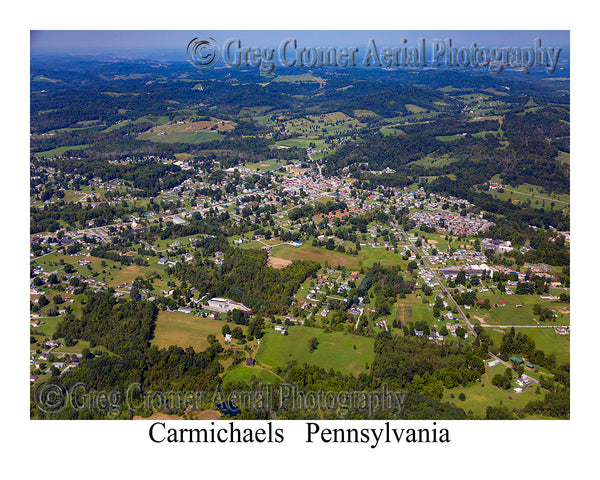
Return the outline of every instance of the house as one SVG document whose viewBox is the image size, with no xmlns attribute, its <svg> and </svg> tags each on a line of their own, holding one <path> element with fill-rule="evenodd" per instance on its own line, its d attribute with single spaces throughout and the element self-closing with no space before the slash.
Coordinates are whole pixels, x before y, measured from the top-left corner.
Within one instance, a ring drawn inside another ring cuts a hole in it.
<svg viewBox="0 0 600 480">
<path fill-rule="evenodd" d="M 289 329 L 285 326 L 279 325 L 275 325 L 274 330 L 280 332 L 281 334 L 285 334 L 288 330 Z"/>
<path fill-rule="evenodd" d="M 225 334 L 225 342 L 228 343 L 232 341 L 232 335 L 230 334 Z"/>
<path fill-rule="evenodd" d="M 54 340 L 49 340 L 47 341 L 46 342 L 46 346 L 51 348 L 56 347 L 57 347 L 61 344 L 60 343 Z"/>
<path fill-rule="evenodd" d="M 247 358 L 246 361 L 246 365 L 249 366 L 254 366 L 256 362 L 255 361 L 253 358 Z"/>
</svg>

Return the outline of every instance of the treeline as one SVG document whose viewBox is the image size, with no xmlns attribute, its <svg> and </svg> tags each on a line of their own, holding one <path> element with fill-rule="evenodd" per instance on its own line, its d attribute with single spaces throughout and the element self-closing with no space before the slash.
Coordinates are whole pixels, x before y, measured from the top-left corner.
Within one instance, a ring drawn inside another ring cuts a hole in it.
<svg viewBox="0 0 600 480">
<path fill-rule="evenodd" d="M 375 340 L 375 359 L 371 368 L 373 377 L 386 382 L 398 389 L 406 389 L 420 393 L 429 398 L 441 399 L 444 387 L 450 389 L 460 385 L 465 386 L 481 377 L 485 372 L 484 360 L 487 356 L 487 352 L 482 348 L 458 342 L 440 345 L 421 337 L 404 337 L 393 335 L 388 332 L 382 332 Z"/>
<path fill-rule="evenodd" d="M 148 302 L 133 302 L 119 303 L 111 294 L 91 294 L 82 309 L 82 314 L 80 318 L 72 313 L 67 314 L 64 320 L 57 324 L 56 336 L 64 338 L 69 335 L 73 338 L 88 340 L 92 348 L 97 345 L 102 345 L 115 353 L 120 354 L 132 349 L 139 350 L 148 344 L 153 335 L 157 311 L 155 306 Z"/>
<path fill-rule="evenodd" d="M 282 397 L 281 393 L 284 389 L 269 389 L 273 399 L 274 411 L 260 411 L 244 410 L 238 418 L 245 419 L 265 419 L 275 417 L 279 419 L 311 419 L 318 418 L 334 420 L 346 419 L 350 420 L 369 419 L 399 419 L 416 420 L 449 419 L 458 420 L 467 418 L 465 411 L 446 402 L 441 402 L 437 397 L 430 397 L 418 392 L 418 388 L 408 389 L 395 388 L 385 380 L 367 371 L 356 376 L 343 374 L 334 370 L 306 364 L 300 364 L 293 360 L 285 367 L 276 369 L 276 373 L 282 378 L 282 382 L 294 385 L 298 392 L 344 392 L 355 393 L 391 391 L 401 392 L 405 395 L 403 406 L 389 405 L 393 408 L 376 408 L 371 414 L 365 406 L 355 406 L 343 401 L 339 405 L 328 408 L 305 409 L 302 402 L 294 401 L 290 396 Z M 266 391 L 266 386 L 258 382 L 251 385 L 233 382 L 224 387 L 224 392 Z"/>
<path fill-rule="evenodd" d="M 321 213 L 326 214 L 338 210 L 345 211 L 348 205 L 344 202 L 332 202 L 324 203 L 318 202 L 313 205 L 311 204 L 306 204 L 300 207 L 297 207 L 291 210 L 288 214 L 289 220 L 295 221 L 304 217 L 310 217 Z"/>
</svg>

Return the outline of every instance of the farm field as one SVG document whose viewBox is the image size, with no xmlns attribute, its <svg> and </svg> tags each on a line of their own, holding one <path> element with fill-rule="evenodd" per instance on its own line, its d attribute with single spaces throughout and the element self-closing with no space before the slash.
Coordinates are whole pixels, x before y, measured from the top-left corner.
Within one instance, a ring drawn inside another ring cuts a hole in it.
<svg viewBox="0 0 600 480">
<path fill-rule="evenodd" d="M 266 330 L 256 358 L 260 364 L 283 367 L 291 360 L 318 366 L 327 369 L 331 368 L 344 374 L 350 374 L 357 375 L 365 370 L 365 365 L 374 362 L 373 339 L 339 332 L 325 333 L 322 329 L 300 326 L 291 326 L 287 336 L 271 330 Z M 315 336 L 319 342 L 317 349 L 311 353 L 308 346 L 308 341 Z"/>
<path fill-rule="evenodd" d="M 196 352 L 204 351 L 209 345 L 206 337 L 210 334 L 215 335 L 218 340 L 223 342 L 223 337 L 221 330 L 225 322 L 202 317 L 198 317 L 179 312 L 170 312 L 160 311 L 156 323 L 155 337 L 150 343 L 160 348 L 167 348 L 172 345 L 176 345 L 185 348 L 192 346 Z M 248 329 L 244 326 L 240 326 L 245 335 Z"/>
</svg>

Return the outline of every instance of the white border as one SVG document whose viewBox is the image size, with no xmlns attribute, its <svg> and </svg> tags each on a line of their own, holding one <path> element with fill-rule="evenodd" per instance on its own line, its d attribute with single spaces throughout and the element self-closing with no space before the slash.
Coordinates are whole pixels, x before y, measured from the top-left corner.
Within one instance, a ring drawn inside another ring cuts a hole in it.
<svg viewBox="0 0 600 480">
<path fill-rule="evenodd" d="M 597 230 L 591 226 L 597 217 L 595 199 L 598 179 L 597 154 L 592 144 L 597 138 L 597 109 L 590 108 L 598 96 L 596 69 L 598 51 L 590 12 L 579 12 L 563 2 L 526 3 L 507 1 L 484 7 L 482 2 L 396 4 L 391 6 L 381 2 L 338 2 L 334 5 L 319 1 L 253 3 L 221 2 L 142 2 L 128 3 L 111 0 L 86 4 L 80 1 L 34 3 L 17 7 L 19 13 L 5 12 L 8 28 L 2 32 L 4 59 L 2 93 L 7 102 L 1 119 L 5 149 L 2 197 L 5 216 L 2 240 L 4 305 L 11 304 L 3 318 L 5 338 L 3 404 L 5 418 L 5 470 L 16 467 L 20 478 L 54 474 L 96 477 L 128 473 L 149 478 L 215 474 L 250 478 L 334 474 L 338 476 L 371 477 L 375 474 L 441 476 L 452 478 L 526 476 L 533 475 L 557 478 L 590 468 L 594 459 L 597 378 L 593 369 L 597 314 L 594 279 Z M 304 443 L 304 422 L 285 422 L 286 442 L 282 445 L 269 446 L 153 445 L 147 438 L 147 422 L 33 422 L 28 420 L 29 391 L 26 379 L 23 332 L 19 327 L 28 304 L 27 288 L 28 226 L 29 30 L 44 29 L 210 29 L 430 29 L 571 29 L 572 127 L 572 267 L 573 287 L 572 384 L 572 421 L 478 422 L 438 422 L 438 426 L 450 425 L 453 441 L 450 445 L 382 445 L 375 450 L 363 445 L 308 445 Z"/>
</svg>

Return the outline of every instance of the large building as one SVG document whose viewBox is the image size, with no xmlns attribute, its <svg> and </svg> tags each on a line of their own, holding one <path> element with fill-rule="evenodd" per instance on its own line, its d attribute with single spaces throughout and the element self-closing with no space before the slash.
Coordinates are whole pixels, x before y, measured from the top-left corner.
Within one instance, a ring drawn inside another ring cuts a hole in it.
<svg viewBox="0 0 600 480">
<path fill-rule="evenodd" d="M 466 277 L 468 278 L 473 275 L 481 276 L 487 271 L 490 276 L 493 276 L 493 271 L 485 263 L 480 265 L 461 266 L 442 268 L 441 272 L 446 278 L 455 279 L 459 273 L 461 271 L 465 272 Z"/>
<path fill-rule="evenodd" d="M 213 298 L 208 301 L 208 306 L 215 308 L 221 311 L 228 312 L 235 310 L 240 310 L 244 312 L 250 313 L 251 309 L 242 304 L 243 303 L 234 302 L 228 299 L 218 298 Z"/>
<path fill-rule="evenodd" d="M 497 253 L 505 253 L 509 252 L 513 250 L 513 248 L 510 241 L 504 241 L 496 239 L 485 238 L 481 242 L 480 246 L 482 251 L 489 249 L 493 250 Z"/>
</svg>

